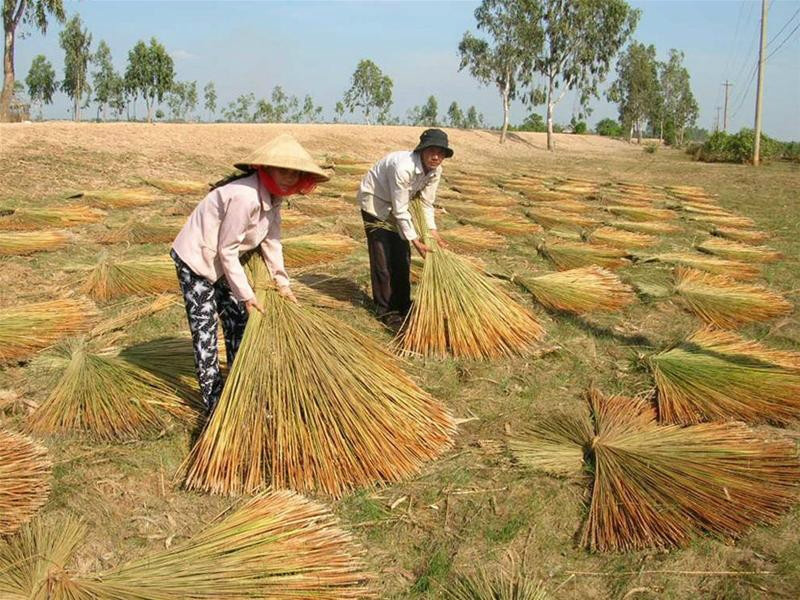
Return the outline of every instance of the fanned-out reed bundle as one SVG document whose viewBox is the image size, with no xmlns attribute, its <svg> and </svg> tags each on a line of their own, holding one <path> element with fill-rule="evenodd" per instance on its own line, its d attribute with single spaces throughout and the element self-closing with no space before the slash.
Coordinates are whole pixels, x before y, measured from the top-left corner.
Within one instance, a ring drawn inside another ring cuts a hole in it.
<svg viewBox="0 0 800 600">
<path fill-rule="evenodd" d="M 539 207 L 530 207 L 524 211 L 527 216 L 546 228 L 557 226 L 591 227 L 600 224 L 596 219 L 554 209 Z"/>
<path fill-rule="evenodd" d="M 0 230 L 25 231 L 36 230 L 44 228 L 56 228 L 69 227 L 101 221 L 107 214 L 103 211 L 83 205 L 65 205 L 65 206 L 42 208 L 19 208 L 0 211 Z"/>
<path fill-rule="evenodd" d="M 116 356 L 121 360 L 137 369 L 147 372 L 172 387 L 173 391 L 194 403 L 196 408 L 201 409 L 200 401 L 196 393 L 198 389 L 192 341 L 191 337 L 174 336 L 158 338 L 122 348 Z M 218 332 L 218 355 L 221 368 L 226 365 L 226 351 L 224 343 L 224 336 Z"/>
<path fill-rule="evenodd" d="M 511 213 L 500 215 L 496 211 L 490 215 L 476 215 L 463 217 L 459 219 L 464 225 L 472 225 L 489 230 L 502 235 L 513 236 L 523 236 L 540 233 L 544 231 L 540 225 L 518 215 Z"/>
<path fill-rule="evenodd" d="M 800 460 L 793 442 L 754 431 L 742 423 L 711 423 L 688 426 L 658 426 L 652 406 L 641 399 L 618 396 L 606 397 L 593 390 L 590 397 L 594 423 L 585 415 L 552 417 L 509 443 L 519 463 L 557 475 L 579 475 L 587 462 L 594 477 L 588 517 L 581 536 L 581 545 L 593 551 L 628 551 L 649 548 L 667 548 L 686 544 L 697 534 L 707 533 L 730 538 L 738 537 L 754 524 L 772 524 L 797 501 L 800 490 Z"/>
<path fill-rule="evenodd" d="M 544 256 L 552 261 L 558 269 L 563 271 L 580 267 L 594 266 L 605 267 L 611 269 L 620 267 L 630 263 L 627 259 L 628 254 L 625 250 L 594 244 L 565 242 L 560 240 L 540 244 L 537 250 Z"/>
<path fill-rule="evenodd" d="M 591 211 L 593 207 L 579 200 L 567 199 L 562 200 L 558 200 L 542 203 L 543 202 L 525 204 L 530 208 L 534 209 L 551 210 L 566 213 L 571 213 L 582 214 Z"/>
<path fill-rule="evenodd" d="M 680 232 L 681 228 L 676 225 L 668 223 L 650 222 L 613 221 L 605 223 L 616 228 L 639 233 L 652 234 L 671 234 Z"/>
<path fill-rule="evenodd" d="M 679 205 L 683 211 L 693 214 L 712 215 L 729 216 L 729 213 L 720 207 L 712 205 L 683 202 Z"/>
<path fill-rule="evenodd" d="M 731 332 L 703 329 L 674 347 L 649 357 L 648 361 L 657 384 L 660 420 L 669 423 L 693 423 L 709 420 L 741 420 L 751 423 L 767 422 L 785 424 L 800 418 L 800 354 L 772 350 L 752 341 L 746 340 Z"/>
<path fill-rule="evenodd" d="M 292 290 L 299 302 L 321 308 L 345 310 L 351 309 L 365 297 L 362 291 L 353 281 L 347 279 L 327 276 L 319 276 L 313 278 L 303 277 L 300 281 L 292 281 Z"/>
<path fill-rule="evenodd" d="M 0 363 L 26 359 L 35 353 L 53 344 L 64 337 L 79 333 L 90 327 L 97 316 L 97 311 L 93 304 L 86 299 L 64 298 L 56 300 L 19 305 L 0 309 Z"/>
<path fill-rule="evenodd" d="M 97 242 L 101 244 L 106 244 L 129 243 L 133 244 L 164 243 L 172 242 L 182 227 L 179 225 L 168 225 L 149 223 L 145 223 L 138 221 L 134 221 L 121 227 L 108 231 L 97 238 Z"/>
<path fill-rule="evenodd" d="M 441 231 L 440 234 L 447 244 L 451 247 L 453 251 L 460 253 L 470 253 L 501 248 L 506 245 L 506 239 L 501 235 L 489 230 L 469 225 L 455 227 Z"/>
<path fill-rule="evenodd" d="M 537 302 L 550 309 L 578 314 L 584 314 L 596 311 L 613 311 L 620 310 L 634 301 L 635 295 L 634 289 L 625 284 L 613 273 L 600 267 L 591 266 L 532 277 L 518 277 L 517 279 L 533 296 Z"/>
<path fill-rule="evenodd" d="M 504 218 L 513 214 L 505 209 L 501 208 L 496 209 L 491 207 L 473 204 L 473 203 L 458 201 L 443 203 L 443 206 L 446 212 L 457 217 L 471 218 L 473 217 Z"/>
<path fill-rule="evenodd" d="M 507 194 L 489 193 L 482 194 L 468 195 L 466 199 L 478 205 L 492 207 L 510 207 L 518 204 L 518 200 L 512 196 Z"/>
<path fill-rule="evenodd" d="M 445 407 L 421 389 L 403 372 L 401 364 L 387 349 L 321 310 L 289 302 L 267 287 L 268 274 L 262 260 L 255 256 L 246 264 L 264 312 L 250 315 L 241 345 L 218 404 L 184 466 L 187 487 L 213 493 L 240 495 L 267 487 L 320 492 L 336 496 L 359 487 L 405 479 L 449 447 L 455 426 Z"/>
<path fill-rule="evenodd" d="M 362 176 L 373 166 L 369 163 L 361 162 L 355 162 L 350 164 L 343 164 L 337 163 L 334 168 L 337 174 L 355 175 Z"/>
<path fill-rule="evenodd" d="M 55 600 L 169 600 L 257 599 L 284 600 L 302 598 L 349 600 L 375 597 L 368 587 L 372 576 L 366 574 L 362 550 L 347 532 L 340 529 L 335 517 L 322 505 L 287 491 L 282 491 L 258 496 L 218 519 L 188 541 L 98 574 L 72 574 L 67 567 L 77 547 L 86 538 L 86 528 L 74 518 L 65 519 L 63 527 L 37 522 L 25 532 L 0 546 L 0 567 L 7 568 L 0 576 L 0 591 L 7 590 L 16 597 Z M 38 588 L 42 594 L 28 594 Z"/>
<path fill-rule="evenodd" d="M 713 326 L 728 329 L 734 329 L 748 323 L 765 321 L 790 314 L 794 306 L 781 295 L 762 286 L 743 283 L 722 275 L 717 275 L 692 269 L 678 267 L 676 271 L 674 292 L 682 301 L 688 310 Z"/>
<path fill-rule="evenodd" d="M 598 186 L 595 184 L 579 183 L 564 183 L 554 186 L 553 190 L 556 192 L 579 196 L 583 195 L 585 196 L 595 194 L 598 190 Z"/>
<path fill-rule="evenodd" d="M 146 295 L 178 290 L 178 284 L 173 261 L 166 255 L 162 257 L 152 257 L 116 262 L 110 257 L 103 258 L 88 274 L 80 290 L 95 300 L 104 301 L 127 295 Z"/>
<path fill-rule="evenodd" d="M 511 573 L 502 570 L 496 574 L 490 574 L 482 569 L 472 576 L 461 576 L 450 586 L 444 589 L 445 597 L 454 600 L 547 600 L 549 597 L 541 583 L 537 582 L 518 569 Z"/>
<path fill-rule="evenodd" d="M 52 369 L 63 369 L 58 382 L 48 397 L 29 417 L 27 429 L 36 434 L 84 433 L 102 440 L 130 439 L 139 435 L 160 430 L 166 425 L 166 413 L 187 420 L 193 418 L 193 412 L 175 393 L 173 387 L 147 372 L 131 365 L 110 353 L 93 352 L 84 339 L 74 339 L 42 363 Z"/>
<path fill-rule="evenodd" d="M 307 216 L 314 217 L 324 217 L 342 215 L 348 215 L 354 213 L 354 206 L 346 201 L 333 198 L 327 198 L 321 199 L 309 197 L 301 197 L 293 202 L 291 206 Z"/>
<path fill-rule="evenodd" d="M 735 216 L 707 215 L 693 215 L 688 219 L 696 222 L 707 223 L 713 226 L 736 228 L 750 228 L 755 227 L 755 222 L 751 219 L 747 217 Z"/>
<path fill-rule="evenodd" d="M 470 261 L 448 250 L 436 247 L 436 241 L 430 238 L 421 217 L 419 203 L 414 203 L 412 210 L 418 230 L 432 249 L 425 258 L 423 269 L 411 311 L 398 336 L 397 343 L 403 352 L 439 357 L 492 358 L 522 354 L 532 348 L 533 344 L 543 336 L 544 331 L 531 312 L 520 305 L 495 281 L 491 280 Z"/>
<path fill-rule="evenodd" d="M 712 226 L 710 230 L 710 234 L 723 238 L 750 244 L 758 244 L 766 240 L 770 237 L 767 233 L 760 231 L 726 227 L 720 227 Z"/>
<path fill-rule="evenodd" d="M 673 211 L 668 209 L 662 209 L 650 207 L 640 207 L 617 205 L 603 207 L 608 211 L 634 221 L 655 221 L 672 220 L 677 218 L 677 214 Z"/>
<path fill-rule="evenodd" d="M 50 490 L 50 479 L 52 464 L 48 457 L 47 450 L 26 436 L 0 429 L 0 535 L 9 535 L 30 519 L 46 501 Z"/>
<path fill-rule="evenodd" d="M 287 266 L 292 268 L 309 266 L 344 259 L 360 246 L 357 242 L 350 237 L 336 234 L 326 233 L 322 234 L 312 234 L 283 239 L 283 248 L 284 258 Z"/>
<path fill-rule="evenodd" d="M 659 240 L 654 236 L 642 233 L 630 232 L 607 226 L 603 226 L 589 233 L 586 240 L 591 243 L 598 243 L 621 248 L 638 248 L 651 246 L 657 244 Z"/>
<path fill-rule="evenodd" d="M 499 189 L 486 185 L 482 182 L 477 184 L 454 183 L 449 186 L 470 199 L 475 196 L 496 194 Z"/>
<path fill-rule="evenodd" d="M 160 190 L 171 194 L 180 195 L 186 195 L 191 194 L 204 195 L 208 193 L 210 188 L 209 184 L 201 181 L 183 180 L 151 179 L 144 179 L 146 183 Z"/>
<path fill-rule="evenodd" d="M 696 246 L 698 250 L 723 257 L 729 259 L 763 263 L 776 261 L 782 258 L 782 254 L 769 248 L 762 246 L 756 246 L 744 244 L 734 241 L 721 239 L 716 237 L 705 240 Z"/>
<path fill-rule="evenodd" d="M 94 338 L 125 328 L 143 318 L 174 306 L 183 306 L 183 302 L 174 295 L 165 293 L 156 297 L 151 303 L 143 305 L 140 299 L 124 301 L 118 306 L 112 308 L 119 308 L 117 316 L 104 319 L 89 331 L 89 337 Z"/>
<path fill-rule="evenodd" d="M 148 188 L 138 188 L 136 189 L 110 190 L 104 190 L 84 191 L 68 196 L 69 199 L 80 198 L 105 208 L 124 208 L 149 205 L 157 200 L 157 196 L 153 194 L 152 189 Z"/>
<path fill-rule="evenodd" d="M 581 229 L 565 226 L 556 226 L 558 227 L 551 228 L 546 231 L 549 236 L 554 236 L 560 239 L 578 242 L 584 241 Z"/>
<path fill-rule="evenodd" d="M 65 247 L 69 241 L 69 237 L 67 233 L 60 231 L 17 231 L 10 233 L 0 232 L 0 256 L 26 255 L 38 252 L 53 251 Z"/>
<path fill-rule="evenodd" d="M 316 220 L 304 214 L 297 212 L 282 211 L 281 218 L 281 229 L 284 231 L 290 231 L 304 227 L 316 222 Z"/>
<path fill-rule="evenodd" d="M 684 266 L 718 274 L 726 275 L 735 279 L 746 280 L 754 279 L 760 276 L 762 267 L 753 264 L 719 258 L 705 255 L 673 252 L 659 254 L 648 257 L 639 257 L 640 260 L 654 260 L 669 264 Z"/>
<path fill-rule="evenodd" d="M 191 214 L 198 202 L 195 200 L 188 200 L 184 198 L 178 198 L 165 213 L 170 216 L 187 216 Z"/>
</svg>

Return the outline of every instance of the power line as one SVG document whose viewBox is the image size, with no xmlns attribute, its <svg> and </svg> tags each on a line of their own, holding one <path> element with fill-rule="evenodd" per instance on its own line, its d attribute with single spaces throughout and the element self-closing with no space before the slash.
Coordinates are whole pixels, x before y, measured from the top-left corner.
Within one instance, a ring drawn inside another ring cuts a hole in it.
<svg viewBox="0 0 800 600">
<path fill-rule="evenodd" d="M 734 49 L 738 46 L 737 42 L 743 14 L 743 9 L 747 2 L 743 1 L 739 3 L 739 10 L 737 16 L 737 20 L 735 29 L 730 48 L 729 47 L 728 55 L 723 72 L 723 76 L 727 78 L 729 73 L 728 69 L 732 66 L 731 64 L 734 53 Z"/>
<path fill-rule="evenodd" d="M 781 29 L 774 35 L 772 37 L 767 43 L 768 48 L 780 35 L 789 25 L 800 12 L 800 8 L 798 8 L 793 15 L 789 18 Z"/>
<path fill-rule="evenodd" d="M 788 42 L 791 37 L 800 27 L 800 22 L 799 22 L 790 33 L 786 37 L 777 48 L 773 49 L 771 53 L 766 57 L 765 61 L 767 60 L 777 52 Z"/>
</svg>

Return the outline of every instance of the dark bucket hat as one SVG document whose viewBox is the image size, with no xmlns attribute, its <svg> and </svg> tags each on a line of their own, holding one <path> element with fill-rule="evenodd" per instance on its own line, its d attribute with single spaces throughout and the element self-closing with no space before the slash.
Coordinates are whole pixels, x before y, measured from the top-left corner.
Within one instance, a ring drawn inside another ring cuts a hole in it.
<svg viewBox="0 0 800 600">
<path fill-rule="evenodd" d="M 448 146 L 448 137 L 446 133 L 440 129 L 434 128 L 427 129 L 421 134 L 419 143 L 413 152 L 419 152 L 428 147 L 440 147 L 444 149 L 446 158 L 452 157 L 454 153 L 453 149 Z"/>
</svg>

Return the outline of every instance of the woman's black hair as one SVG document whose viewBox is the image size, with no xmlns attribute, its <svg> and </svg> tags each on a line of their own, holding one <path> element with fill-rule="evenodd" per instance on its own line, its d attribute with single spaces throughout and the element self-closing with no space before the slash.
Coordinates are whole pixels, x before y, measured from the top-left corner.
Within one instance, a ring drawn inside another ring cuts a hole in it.
<svg viewBox="0 0 800 600">
<path fill-rule="evenodd" d="M 249 176 L 256 172 L 256 167 L 249 167 L 243 171 L 240 169 L 228 175 L 211 185 L 209 191 L 212 191 L 220 187 L 232 182 Z"/>
</svg>

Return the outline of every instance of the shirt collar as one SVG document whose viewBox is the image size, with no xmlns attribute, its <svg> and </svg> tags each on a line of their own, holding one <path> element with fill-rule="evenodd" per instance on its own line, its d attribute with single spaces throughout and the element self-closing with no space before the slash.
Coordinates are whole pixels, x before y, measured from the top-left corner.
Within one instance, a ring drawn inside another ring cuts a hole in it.
<svg viewBox="0 0 800 600">
<path fill-rule="evenodd" d="M 283 199 L 282 197 L 272 197 L 271 193 L 261 184 L 257 172 L 254 176 L 261 206 L 264 211 L 268 211 L 281 203 Z"/>
</svg>

